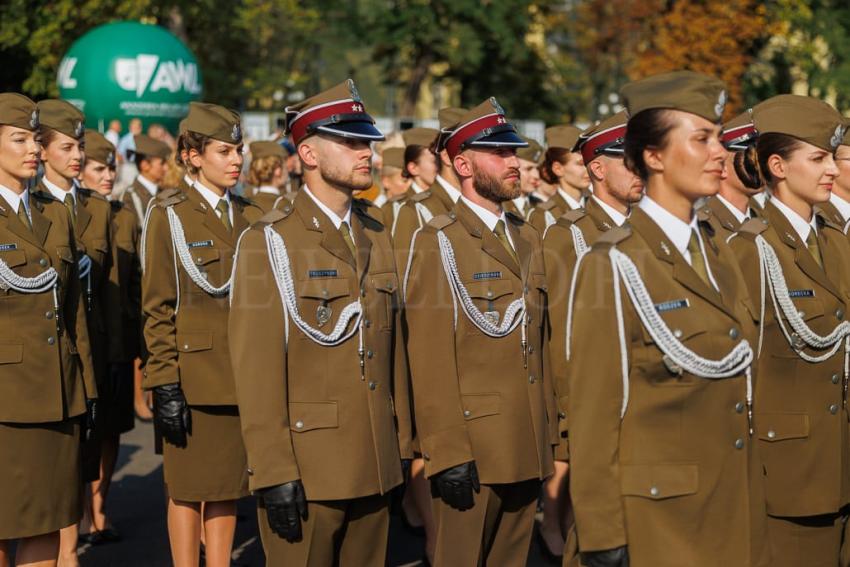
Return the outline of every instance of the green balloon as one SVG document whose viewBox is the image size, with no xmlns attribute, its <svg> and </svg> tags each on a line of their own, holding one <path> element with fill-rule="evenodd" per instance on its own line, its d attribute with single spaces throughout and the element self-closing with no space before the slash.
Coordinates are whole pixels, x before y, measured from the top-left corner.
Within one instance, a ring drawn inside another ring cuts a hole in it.
<svg viewBox="0 0 850 567">
<path fill-rule="evenodd" d="M 189 102 L 199 99 L 203 91 L 201 73 L 195 57 L 185 44 L 161 26 L 132 22 L 116 22 L 94 28 L 76 41 L 70 48 L 60 63 L 57 80 L 61 97 L 79 107 L 85 114 L 87 127 L 104 131 L 112 119 L 119 119 L 125 128 L 130 118 L 140 118 L 145 126 L 158 122 L 174 133 L 180 121 L 188 112 Z"/>
</svg>

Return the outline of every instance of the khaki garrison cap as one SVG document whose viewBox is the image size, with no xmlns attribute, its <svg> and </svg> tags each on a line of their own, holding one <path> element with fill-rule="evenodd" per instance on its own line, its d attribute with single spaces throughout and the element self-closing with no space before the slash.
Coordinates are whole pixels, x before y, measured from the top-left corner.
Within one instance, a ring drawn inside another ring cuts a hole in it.
<svg viewBox="0 0 850 567">
<path fill-rule="evenodd" d="M 132 154 L 148 157 L 159 157 L 166 160 L 170 157 L 171 151 L 170 147 L 163 142 L 156 140 L 145 134 L 139 134 L 134 136 L 135 149 L 132 152 Z"/>
<path fill-rule="evenodd" d="M 628 118 L 624 110 L 586 129 L 579 137 L 572 151 L 580 151 L 585 164 L 602 155 L 609 155 L 622 156 L 624 152 L 624 144 Z"/>
<path fill-rule="evenodd" d="M 402 135 L 405 146 L 417 145 L 426 147 L 430 147 L 440 132 L 436 129 L 420 127 L 416 127 L 402 131 Z"/>
<path fill-rule="evenodd" d="M 753 110 L 749 109 L 724 124 L 722 130 L 720 138 L 722 144 L 730 151 L 742 151 L 747 149 L 757 138 L 758 134 L 753 123 Z"/>
<path fill-rule="evenodd" d="M 534 163 L 539 164 L 544 154 L 542 146 L 535 140 L 524 136 L 520 136 L 529 146 L 517 150 L 517 158 Z"/>
<path fill-rule="evenodd" d="M 389 166 L 404 169 L 405 164 L 404 161 L 404 155 L 405 149 L 398 147 L 390 147 L 392 148 L 387 148 L 383 151 L 382 156 L 383 166 Z"/>
<path fill-rule="evenodd" d="M 468 148 L 525 147 L 529 145 L 517 134 L 515 127 L 505 118 L 505 112 L 494 97 L 491 97 L 462 115 L 456 127 L 445 139 L 444 144 L 449 156 L 453 158 L 461 152 Z"/>
<path fill-rule="evenodd" d="M 797 95 L 777 95 L 753 107 L 753 121 L 758 134 L 775 133 L 788 135 L 830 152 L 834 151 L 843 141 L 846 129 L 843 117 L 834 107 L 817 98 Z"/>
<path fill-rule="evenodd" d="M 725 109 L 727 98 L 725 84 L 720 80 L 710 76 L 691 71 L 675 71 L 649 77 L 626 84 L 620 91 L 630 118 L 645 110 L 656 109 L 669 109 L 682 111 L 694 114 L 715 123 L 720 122 Z"/>
<path fill-rule="evenodd" d="M 236 112 L 218 105 L 208 103 L 190 102 L 189 112 L 179 128 L 206 136 L 225 143 L 238 144 L 242 142 L 242 133 L 240 119 L 240 115 Z"/>
<path fill-rule="evenodd" d="M 87 160 L 92 160 L 110 167 L 114 167 L 116 162 L 115 149 L 114 145 L 110 142 L 101 134 L 95 130 L 87 129 L 85 132 L 85 155 Z"/>
<path fill-rule="evenodd" d="M 272 141 L 258 141 L 250 143 L 249 147 L 252 159 L 255 160 L 267 157 L 278 157 L 284 160 L 287 156 L 286 152 L 282 146 L 276 142 Z"/>
<path fill-rule="evenodd" d="M 84 124 L 85 119 L 83 113 L 72 104 L 66 101 L 57 99 L 48 99 L 37 102 L 40 126 L 49 128 L 75 139 L 81 139 L 84 135 L 85 131 Z"/>
<path fill-rule="evenodd" d="M 469 109 L 458 107 L 447 107 L 438 110 L 438 118 L 440 129 L 438 136 L 435 142 L 435 148 L 438 152 L 445 149 L 445 140 L 457 126 L 462 117 Z"/>
<path fill-rule="evenodd" d="M 312 96 L 297 104 L 285 108 L 286 118 L 286 134 L 291 135 L 293 142 L 296 146 L 307 137 L 319 132 L 344 138 L 348 138 L 379 141 L 384 139 L 384 135 L 376 128 L 374 119 L 366 111 L 353 80 L 349 79 L 332 88 Z"/>
<path fill-rule="evenodd" d="M 545 139 L 547 148 L 563 148 L 572 151 L 581 133 L 580 129 L 571 125 L 558 125 L 550 127 L 545 130 Z"/>
<path fill-rule="evenodd" d="M 25 129 L 31 131 L 35 131 L 39 126 L 39 111 L 35 102 L 23 95 L 16 93 L 0 93 L 0 125 L 7 125 Z"/>
</svg>

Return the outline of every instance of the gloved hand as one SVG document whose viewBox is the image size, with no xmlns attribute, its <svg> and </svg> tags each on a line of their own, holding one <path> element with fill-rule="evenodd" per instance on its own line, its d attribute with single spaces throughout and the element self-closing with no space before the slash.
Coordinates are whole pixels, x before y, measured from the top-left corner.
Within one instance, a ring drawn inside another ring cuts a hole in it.
<svg viewBox="0 0 850 567">
<path fill-rule="evenodd" d="M 188 406 L 180 384 L 176 383 L 153 387 L 155 418 L 160 432 L 165 440 L 178 447 L 185 447 L 187 443 L 187 435 L 190 428 L 190 415 Z"/>
<path fill-rule="evenodd" d="M 85 441 L 90 441 L 94 432 L 97 421 L 97 399 L 86 399 L 86 411 L 83 430 L 82 434 Z"/>
<path fill-rule="evenodd" d="M 400 515 L 402 508 L 402 504 L 406 491 L 408 485 L 410 481 L 410 472 L 412 460 L 410 459 L 401 459 L 402 479 L 402 483 L 391 490 L 390 497 L 390 513 L 393 515 Z"/>
<path fill-rule="evenodd" d="M 627 545 L 613 549 L 600 551 L 582 552 L 580 554 L 582 564 L 586 567 L 629 567 L 629 558 Z"/>
<path fill-rule="evenodd" d="M 454 509 L 464 511 L 472 508 L 474 504 L 473 495 L 473 489 L 476 493 L 480 492 L 480 485 L 476 466 L 474 460 L 445 470 L 437 474 L 434 480 L 442 500 Z"/>
<path fill-rule="evenodd" d="M 302 540 L 302 520 L 308 519 L 307 502 L 303 486 L 300 480 L 296 480 L 284 484 L 259 490 L 259 493 L 264 502 L 269 525 L 273 532 L 290 543 Z"/>
</svg>

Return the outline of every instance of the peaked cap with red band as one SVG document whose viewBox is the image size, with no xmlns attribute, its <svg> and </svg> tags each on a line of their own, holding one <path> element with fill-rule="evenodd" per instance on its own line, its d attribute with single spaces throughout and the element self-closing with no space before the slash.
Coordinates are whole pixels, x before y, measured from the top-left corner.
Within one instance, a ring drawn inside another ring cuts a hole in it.
<svg viewBox="0 0 850 567">
<path fill-rule="evenodd" d="M 572 151 L 580 151 L 585 165 L 601 155 L 624 155 L 624 143 L 627 127 L 628 118 L 624 110 L 591 127 L 581 133 Z"/>
<path fill-rule="evenodd" d="M 306 99 L 297 105 L 286 107 L 286 133 L 291 135 L 293 142 L 296 146 L 308 136 L 320 132 L 340 137 L 369 140 L 385 140 L 384 136 L 375 126 L 375 121 L 366 111 L 353 81 L 349 79 L 339 85 Z"/>
<path fill-rule="evenodd" d="M 462 118 L 468 111 L 468 109 L 459 107 L 445 107 L 438 110 L 438 118 L 440 130 L 434 142 L 434 150 L 437 154 L 445 148 L 445 142 L 457 126 Z"/>
<path fill-rule="evenodd" d="M 498 103 L 495 98 L 491 97 L 466 113 L 461 117 L 457 126 L 444 140 L 444 145 L 450 157 L 453 158 L 467 148 L 526 147 L 527 143 L 519 136 L 514 126 L 507 121 L 504 110 Z"/>
<path fill-rule="evenodd" d="M 748 110 L 724 124 L 720 137 L 721 142 L 727 150 L 736 151 L 744 151 L 758 139 L 758 133 L 753 122 L 752 108 Z"/>
</svg>

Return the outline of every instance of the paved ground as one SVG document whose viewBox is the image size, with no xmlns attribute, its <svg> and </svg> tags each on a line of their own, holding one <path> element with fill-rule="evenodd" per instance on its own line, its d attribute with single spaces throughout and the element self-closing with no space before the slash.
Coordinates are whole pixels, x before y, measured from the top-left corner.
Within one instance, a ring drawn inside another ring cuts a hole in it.
<svg viewBox="0 0 850 567">
<path fill-rule="evenodd" d="M 117 471 L 109 504 L 112 521 L 125 537 L 121 543 L 92 547 L 86 546 L 80 549 L 82 567 L 167 567 L 171 565 L 168 546 L 161 464 L 161 458 L 154 454 L 152 430 L 150 426 L 137 422 L 137 427 L 123 438 Z M 239 505 L 239 519 L 233 555 L 233 567 L 261 567 L 266 564 L 257 532 L 253 498 L 245 498 Z M 418 560 L 423 554 L 424 544 L 422 539 L 412 536 L 401 528 L 400 523 L 394 520 L 391 526 L 389 562 L 390 567 L 413 566 L 420 564 Z M 528 566 L 541 567 L 546 565 L 539 556 L 536 546 L 531 545 Z"/>
</svg>

